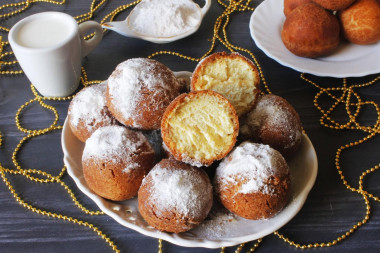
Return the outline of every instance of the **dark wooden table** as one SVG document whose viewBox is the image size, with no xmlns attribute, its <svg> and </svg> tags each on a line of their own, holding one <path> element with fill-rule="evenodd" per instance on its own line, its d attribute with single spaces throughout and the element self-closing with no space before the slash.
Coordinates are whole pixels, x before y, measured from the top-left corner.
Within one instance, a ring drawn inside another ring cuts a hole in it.
<svg viewBox="0 0 380 253">
<path fill-rule="evenodd" d="M 290 239 L 301 244 L 330 242 L 348 231 L 365 216 L 365 205 L 362 195 L 348 190 L 343 184 L 334 163 L 337 149 L 347 143 L 361 139 L 368 134 L 357 130 L 336 130 L 321 126 L 319 120 L 322 114 L 314 107 L 313 99 L 319 90 L 300 78 L 300 73 L 279 64 L 259 50 L 250 36 L 248 25 L 252 11 L 233 13 L 227 31 L 230 41 L 234 44 L 251 50 L 257 57 L 272 93 L 285 97 L 299 112 L 305 130 L 313 143 L 319 159 L 319 168 L 317 180 L 304 206 L 297 216 L 279 231 Z M 16 202 L 5 183 L 0 182 L 0 252 L 111 252 L 109 245 L 90 229 L 65 221 L 37 214 L 24 208 Z M 112 32 L 107 32 L 102 42 L 84 61 L 83 65 L 87 71 L 89 80 L 105 80 L 119 62 L 135 57 L 146 57 L 152 53 L 161 50 L 172 50 L 196 57 L 200 57 L 208 50 L 215 20 L 224 11 L 217 1 L 213 1 L 211 9 L 205 18 L 199 31 L 192 36 L 173 43 L 160 45 L 124 37 Z M 106 215 L 90 216 L 85 214 L 75 206 L 64 189 L 56 183 L 42 184 L 30 181 L 23 176 L 6 174 L 6 176 L 20 197 L 37 208 L 70 216 L 93 224 L 111 238 L 122 252 L 155 252 L 159 249 L 157 239 L 147 237 L 122 226 Z M 0 130 L 3 136 L 3 142 L 0 148 L 0 162 L 4 168 L 15 169 L 11 158 L 16 145 L 25 135 L 16 128 L 15 117 L 18 108 L 33 97 L 28 79 L 23 75 L 0 75 Z M 22 148 L 17 158 L 22 168 L 43 170 L 56 176 L 63 166 L 63 157 L 60 140 L 61 132 L 55 131 L 27 142 Z M 371 212 L 369 222 L 362 226 L 346 239 L 332 247 L 312 249 L 311 252 L 380 252 L 380 203 L 370 199 Z M 349 184 L 357 188 L 361 173 L 379 163 L 379 148 L 380 138 L 376 136 L 369 141 L 343 152 L 341 164 L 343 172 Z M 52 10 L 65 12 L 75 16 L 89 11 L 91 0 L 84 1 L 69 1 L 61 6 L 45 3 L 33 3 L 26 11 L 13 17 L 0 20 L 0 25 L 9 28 L 23 17 L 38 12 Z M 54 118 L 54 114 L 35 103 L 24 110 L 20 118 L 22 124 L 28 128 L 35 129 L 49 126 Z M 302 250 L 289 245 L 272 234 L 264 238 L 257 252 L 299 252 Z M 168 65 L 173 71 L 193 70 L 197 63 L 172 56 L 161 56 L 154 58 Z M 358 89 L 358 93 L 363 100 L 370 100 L 380 104 L 380 82 L 369 87 Z M 97 210 L 96 206 L 90 199 L 80 192 L 71 178 L 66 174 L 62 179 L 73 191 L 79 201 L 92 210 Z M 365 179 L 365 189 L 375 195 L 380 196 L 380 176 L 378 172 L 374 172 Z M 219 252 L 221 249 L 185 248 L 163 242 L 163 252 Z M 131 1 L 107 1 L 92 19 L 99 21 L 118 6 Z M 341 87 L 342 79 L 308 76 L 323 87 Z M 366 125 L 374 124 L 378 118 L 375 112 L 369 106 L 360 114 L 359 121 Z M 58 109 L 59 115 L 59 123 L 62 124 L 67 114 L 68 101 L 46 101 Z M 348 85 L 366 82 L 375 78 L 377 74 L 365 77 L 347 79 Z M 345 122 L 347 118 L 343 106 L 334 113 L 334 120 Z M 331 105 L 331 100 L 324 96 L 319 103 L 326 109 Z M 215 51 L 229 51 L 218 42 Z M 125 18 L 128 12 L 124 12 L 116 18 L 120 20 Z M 246 252 L 254 244 L 248 243 L 242 252 Z M 255 7 L 262 1 L 252 1 L 251 6 Z M 235 252 L 235 247 L 226 249 L 226 252 Z M 7 39 L 7 33 L 1 31 L 0 35 Z M 4 0 L 0 4 L 16 2 Z"/>
</svg>

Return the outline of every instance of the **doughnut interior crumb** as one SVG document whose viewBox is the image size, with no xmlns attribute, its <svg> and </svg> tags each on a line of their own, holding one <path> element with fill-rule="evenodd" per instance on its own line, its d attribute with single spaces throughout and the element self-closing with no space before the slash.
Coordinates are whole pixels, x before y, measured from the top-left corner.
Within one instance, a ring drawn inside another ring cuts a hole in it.
<svg viewBox="0 0 380 253">
<path fill-rule="evenodd" d="M 221 99 L 222 95 L 215 96 L 205 95 L 187 97 L 171 111 L 165 120 L 164 124 L 163 139 L 169 150 L 180 155 L 181 160 L 185 162 L 189 162 L 196 166 L 207 165 L 211 164 L 216 159 L 221 159 L 224 154 L 230 150 L 236 141 L 236 127 L 238 124 L 237 117 L 231 105 L 225 105 L 229 102 L 225 99 Z M 206 94 L 212 92 L 207 90 Z"/>
<path fill-rule="evenodd" d="M 213 90 L 225 96 L 232 104 L 236 110 L 237 114 L 241 115 L 247 112 L 252 107 L 259 90 L 258 83 L 259 85 L 260 79 L 256 67 L 246 58 L 238 54 L 217 53 L 203 60 L 196 69 L 192 82 L 192 90 Z"/>
</svg>

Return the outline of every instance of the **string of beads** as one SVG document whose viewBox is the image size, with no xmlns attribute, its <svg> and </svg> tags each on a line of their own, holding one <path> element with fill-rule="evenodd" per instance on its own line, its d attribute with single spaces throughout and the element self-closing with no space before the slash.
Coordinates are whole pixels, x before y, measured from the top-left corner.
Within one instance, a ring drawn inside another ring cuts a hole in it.
<svg viewBox="0 0 380 253">
<path fill-rule="evenodd" d="M 373 101 L 362 101 L 362 99 L 354 89 L 367 87 L 376 83 L 380 79 L 380 75 L 367 83 L 347 86 L 347 79 L 344 77 L 342 87 L 334 87 L 324 88 L 304 76 L 306 75 L 301 73 L 301 78 L 306 82 L 316 87 L 319 91 L 314 99 L 314 105 L 321 113 L 320 124 L 325 127 L 337 130 L 349 129 L 350 130 L 360 130 L 369 134 L 362 139 L 344 145 L 337 149 L 335 160 L 335 165 L 341 180 L 348 190 L 360 194 L 363 198 L 366 211 L 363 219 L 352 226 L 347 232 L 330 242 L 324 243 L 300 244 L 290 240 L 277 232 L 274 233 L 280 238 L 291 245 L 301 249 L 323 247 L 327 247 L 335 245 L 349 236 L 360 227 L 367 223 L 370 217 L 370 203 L 368 198 L 372 198 L 376 201 L 380 201 L 380 199 L 372 194 L 369 193 L 363 189 L 363 181 L 365 176 L 379 169 L 379 164 L 371 168 L 364 171 L 359 178 L 359 188 L 355 188 L 348 183 L 344 175 L 340 164 L 342 153 L 345 150 L 362 144 L 375 136 L 379 133 L 380 125 L 380 113 L 379 106 Z M 363 126 L 358 122 L 357 118 L 364 105 L 371 105 L 375 108 L 377 115 L 376 123 L 372 126 Z M 345 124 L 339 123 L 332 119 L 330 116 L 333 112 L 342 103 L 345 107 L 346 113 L 349 119 Z M 328 110 L 324 110 L 319 103 L 319 99 L 322 94 L 327 94 L 334 102 Z M 340 91 L 342 95 L 338 97 L 332 94 L 336 91 Z M 353 115 L 350 108 L 356 107 L 355 113 Z M 353 96 L 357 99 L 357 103 L 351 102 Z"/>
<path fill-rule="evenodd" d="M 342 181 L 345 186 L 350 190 L 362 195 L 365 206 L 365 214 L 363 219 L 355 224 L 346 232 L 332 241 L 331 242 L 307 244 L 301 244 L 293 241 L 276 231 L 274 234 L 287 243 L 298 248 L 304 249 L 308 248 L 329 247 L 335 245 L 344 239 L 369 220 L 370 210 L 370 203 L 367 198 L 370 197 L 377 201 L 380 199 L 364 190 L 363 189 L 363 180 L 365 176 L 379 169 L 380 164 L 372 168 L 365 171 L 361 176 L 359 182 L 359 189 L 350 186 L 344 176 L 340 164 L 340 158 L 343 150 L 361 144 L 379 133 L 380 111 L 377 104 L 372 101 L 362 102 L 359 95 L 354 92 L 354 88 L 360 88 L 372 85 L 380 79 L 380 76 L 367 83 L 355 85 L 347 88 L 346 83 L 346 78 L 343 79 L 344 85 L 341 89 L 343 93 L 341 98 L 337 98 L 328 91 L 333 90 L 339 90 L 336 88 L 323 88 L 315 83 L 306 78 L 304 74 L 301 74 L 301 79 L 313 85 L 321 91 L 315 96 L 314 105 L 322 114 L 320 121 L 321 125 L 338 130 L 346 129 L 368 131 L 369 135 L 361 140 L 347 144 L 338 149 L 336 155 L 335 164 Z M 237 51 L 241 51 L 248 54 L 252 59 L 258 68 L 263 85 L 267 93 L 271 93 L 265 78 L 261 67 L 253 53 L 247 49 L 233 45 L 229 41 L 227 35 L 226 28 L 229 23 L 231 14 L 236 11 L 255 10 L 248 6 L 249 0 L 243 4 L 244 1 L 228 1 L 229 5 L 219 0 L 218 1 L 219 4 L 226 8 L 222 15 L 219 16 L 214 26 L 214 36 L 211 45 L 210 50 L 205 53 L 201 58 L 194 58 L 176 52 L 168 51 L 160 51 L 153 54 L 150 57 L 164 54 L 177 56 L 186 60 L 197 61 L 201 60 L 214 50 L 216 39 L 223 44 L 226 48 L 232 52 Z M 377 123 L 372 127 L 361 126 L 357 121 L 357 117 L 363 105 L 373 105 L 377 112 Z M 341 102 L 345 105 L 350 121 L 345 125 L 337 123 L 329 116 L 337 107 Z M 327 93 L 336 102 L 325 112 L 318 103 L 318 99 L 323 93 Z M 357 103 L 350 103 L 350 98 L 353 94 L 359 102 Z M 354 115 L 351 114 L 350 107 L 355 105 L 357 109 Z M 219 33 L 221 30 L 223 34 L 223 38 L 220 37 Z M 325 120 L 330 121 L 332 125 L 325 123 Z"/>
<path fill-rule="evenodd" d="M 274 232 L 280 239 L 297 248 L 305 249 L 309 248 L 330 247 L 345 239 L 361 226 L 368 222 L 370 215 L 370 203 L 368 197 L 376 201 L 380 201 L 378 197 L 364 190 L 364 178 L 379 169 L 380 163 L 362 173 L 359 179 L 359 188 L 352 187 L 345 178 L 340 163 L 343 151 L 361 144 L 376 136 L 380 131 L 380 108 L 374 101 L 363 101 L 355 90 L 373 85 L 379 80 L 380 76 L 366 83 L 347 86 L 347 79 L 344 78 L 342 87 L 332 87 L 324 88 L 306 77 L 305 74 L 301 74 L 301 79 L 312 85 L 319 90 L 314 99 L 314 105 L 321 114 L 320 123 L 323 127 L 339 130 L 358 130 L 369 134 L 357 141 L 342 146 L 336 151 L 335 165 L 343 184 L 352 192 L 359 194 L 363 197 L 365 208 L 365 214 L 363 219 L 352 226 L 349 230 L 330 242 L 315 243 L 307 244 L 296 243 L 278 232 Z M 16 169 L 6 169 L 0 163 L 0 176 L 17 202 L 24 207 L 33 212 L 59 219 L 66 220 L 78 225 L 90 228 L 106 241 L 115 252 L 119 252 L 115 244 L 105 234 L 92 224 L 72 217 L 39 209 L 22 199 L 8 180 L 7 175 L 21 175 L 30 180 L 40 183 L 56 183 L 60 185 L 66 190 L 76 206 L 85 213 L 89 215 L 102 215 L 102 211 L 90 211 L 81 205 L 71 190 L 62 180 L 66 170 L 64 166 L 56 176 L 41 170 L 23 169 L 17 159 L 18 154 L 25 143 L 48 132 L 61 130 L 62 126 L 58 125 L 59 116 L 55 107 L 44 102 L 47 101 L 66 101 L 72 99 L 72 96 L 63 98 L 53 98 L 40 96 L 31 84 L 31 89 L 34 97 L 19 108 L 16 114 L 15 119 L 17 128 L 26 135 L 17 145 L 12 155 L 12 161 Z M 179 57 L 183 59 L 198 62 L 215 50 L 216 42 L 220 43 L 232 52 L 239 51 L 249 55 L 257 67 L 266 92 L 271 93 L 262 69 L 254 54 L 249 50 L 232 44 L 228 38 L 226 29 L 234 13 L 249 11 L 254 11 L 254 7 L 250 7 L 251 0 L 223 0 L 217 0 L 224 9 L 223 13 L 215 20 L 210 47 L 202 56 L 198 58 L 171 51 L 159 51 L 147 56 L 151 58 L 161 55 L 170 55 Z M 36 102 L 42 107 L 53 112 L 55 119 L 49 127 L 42 129 L 28 129 L 22 126 L 20 118 L 25 108 Z M 9 51 L 9 42 L 3 40 L 0 35 L 0 75 L 16 75 L 23 74 L 22 70 L 8 70 L 17 65 L 17 60 L 3 60 L 13 57 L 13 52 Z M 10 11 L 0 15 L 0 19 L 13 17 L 31 7 L 33 3 L 42 2 L 60 5 L 66 4 L 65 0 L 60 1 L 46 0 L 28 0 L 21 2 L 0 5 L 0 12 L 9 9 Z M 362 108 L 368 105 L 373 106 L 377 113 L 376 123 L 372 126 L 361 125 L 358 120 L 358 116 Z M 92 19 L 97 11 L 108 1 L 104 0 L 100 1 L 92 0 L 89 12 L 74 17 L 79 23 Z M 138 0 L 127 4 L 119 6 L 104 17 L 100 23 L 111 21 L 120 13 L 142 1 Z M 341 103 L 345 106 L 346 112 L 349 119 L 345 124 L 336 122 L 331 115 Z M 319 100 L 324 93 L 335 102 L 326 110 L 319 104 Z M 89 81 L 85 69 L 82 68 L 81 84 L 85 86 L 101 82 L 100 80 Z M 258 248 L 263 239 L 259 239 L 247 252 L 253 252 Z M 158 252 L 162 252 L 162 240 L 158 240 Z M 9 32 L 9 28 L 0 26 L 0 32 Z M 240 253 L 245 244 L 240 244 L 235 252 Z M 342 92 L 340 97 L 333 95 L 337 91 Z M 0 131 L 0 148 L 2 143 L 2 137 Z M 85 38 L 91 38 L 91 34 Z M 226 250 L 222 247 L 221 252 Z M 356 98 L 356 102 L 351 101 Z M 355 108 L 354 113 L 351 108 Z"/>
<path fill-rule="evenodd" d="M 9 181 L 6 174 L 17 175 L 21 175 L 32 181 L 40 183 L 56 183 L 63 187 L 67 192 L 76 206 L 84 213 L 90 215 L 101 215 L 105 213 L 98 211 L 91 211 L 84 207 L 77 199 L 75 195 L 66 183 L 62 181 L 62 177 L 65 175 L 66 169 L 64 166 L 56 177 L 42 170 L 30 169 L 23 169 L 20 165 L 17 159 L 17 155 L 25 143 L 38 136 L 54 131 L 62 129 L 62 126 L 58 125 L 59 116 L 56 108 L 45 103 L 45 101 L 62 101 L 71 100 L 73 96 L 61 98 L 49 97 L 43 97 L 39 95 L 32 84 L 31 88 L 34 98 L 28 101 L 21 106 L 16 113 L 15 120 L 18 130 L 26 134 L 17 145 L 12 155 L 12 161 L 16 169 L 12 169 L 4 168 L 0 163 L 0 172 L 2 179 L 17 202 L 24 207 L 33 212 L 55 218 L 69 221 L 78 225 L 87 227 L 94 231 L 104 240 L 109 244 L 113 251 L 120 252 L 112 240 L 103 233 L 99 228 L 88 222 L 84 221 L 65 215 L 43 210 L 35 207 L 21 198 Z M 21 114 L 27 107 L 35 102 L 39 103 L 41 107 L 52 111 L 55 119 L 49 127 L 42 129 L 28 129 L 22 126 L 20 119 Z M 3 42 L 0 36 L 0 75 L 15 75 L 23 73 L 22 70 L 1 70 L 1 67 L 5 65 L 11 66 L 17 64 L 17 60 L 9 61 L 3 61 L 4 57 L 13 56 L 13 52 L 3 52 L 4 47 L 9 46 L 9 42 Z M 58 2 L 56 1 L 40 1 L 28 1 L 17 3 L 1 5 L 0 10 L 8 8 L 18 7 L 22 6 L 22 8 L 0 15 L 0 18 L 10 17 L 22 12 L 29 7 L 31 3 L 40 2 L 46 2 L 54 4 L 64 4 L 65 1 Z M 91 4 L 89 12 L 75 17 L 79 24 L 92 18 L 97 10 L 107 2 L 104 0 L 98 3 L 94 0 Z M 111 21 L 122 11 L 136 4 L 141 1 L 136 1 L 119 7 L 114 10 L 103 18 L 101 22 Z M 102 82 L 99 80 L 89 81 L 85 69 L 82 68 L 81 84 L 85 87 L 92 84 Z M 4 32 L 9 32 L 9 29 L 1 26 L 0 29 Z M 0 131 L 0 146 L 2 142 L 2 137 Z"/>
</svg>

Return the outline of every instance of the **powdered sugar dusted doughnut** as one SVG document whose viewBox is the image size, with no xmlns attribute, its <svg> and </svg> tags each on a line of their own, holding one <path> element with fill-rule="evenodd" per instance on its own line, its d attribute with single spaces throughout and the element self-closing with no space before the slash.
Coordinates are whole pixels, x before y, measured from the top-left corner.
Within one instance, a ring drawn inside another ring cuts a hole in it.
<svg viewBox="0 0 380 253">
<path fill-rule="evenodd" d="M 298 114 L 292 106 L 284 99 L 278 96 L 271 94 L 265 95 L 259 98 L 257 103 L 253 110 L 248 113 L 246 117 L 242 119 L 240 130 L 241 135 L 246 139 L 266 144 L 279 151 L 285 156 L 290 156 L 296 152 L 301 142 L 302 132 L 302 125 Z"/>
<path fill-rule="evenodd" d="M 212 185 L 207 175 L 204 171 L 173 159 L 165 159 L 154 166 L 154 167 L 145 178 L 138 193 L 138 204 L 140 213 L 148 224 L 159 230 L 164 231 L 177 233 L 186 231 L 198 225 L 205 219 L 211 208 L 213 200 Z"/>
<path fill-rule="evenodd" d="M 133 58 L 119 64 L 111 75 L 108 80 L 107 99 L 107 105 L 114 116 L 123 124 L 130 127 L 147 130 L 159 129 L 163 113 L 172 100 L 179 95 L 181 87 L 171 70 L 161 63 L 154 60 L 142 58 Z"/>
<path fill-rule="evenodd" d="M 83 173 L 88 186 L 97 194 L 105 198 L 112 200 L 119 201 L 131 198 L 136 195 L 144 177 L 154 165 L 155 158 L 155 154 L 147 139 L 142 133 L 119 126 L 106 126 L 96 130 L 86 142 L 82 158 Z"/>
<path fill-rule="evenodd" d="M 103 126 L 107 126 L 117 124 L 116 119 L 112 115 L 106 106 L 106 98 L 105 100 L 106 87 L 107 87 L 105 83 L 102 83 L 89 86 L 83 89 L 79 92 L 76 95 L 72 100 L 69 107 L 68 114 L 68 121 L 71 129 L 73 133 L 77 138 L 83 142 L 85 142 L 96 129 Z"/>
<path fill-rule="evenodd" d="M 267 145 L 245 142 L 238 146 L 224 159 L 217 168 L 214 180 L 215 184 L 216 192 L 220 199 L 222 204 L 230 211 L 242 217 L 255 220 L 260 219 L 270 218 L 283 208 L 287 202 L 290 194 L 290 177 L 288 165 L 281 154 Z"/>
</svg>

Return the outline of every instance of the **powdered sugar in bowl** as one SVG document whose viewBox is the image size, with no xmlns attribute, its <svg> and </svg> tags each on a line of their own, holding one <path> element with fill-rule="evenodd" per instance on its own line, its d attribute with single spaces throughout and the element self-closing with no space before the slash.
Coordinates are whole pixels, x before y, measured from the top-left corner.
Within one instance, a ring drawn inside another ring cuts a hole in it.
<svg viewBox="0 0 380 253">
<path fill-rule="evenodd" d="M 127 18 L 123 21 L 109 22 L 102 25 L 106 29 L 112 30 L 124 36 L 143 39 L 155 43 L 166 43 L 181 39 L 192 34 L 198 30 L 203 18 L 211 6 L 211 0 L 205 0 L 205 4 L 202 8 L 197 4 L 191 0 L 142 0 L 131 12 Z"/>
</svg>

